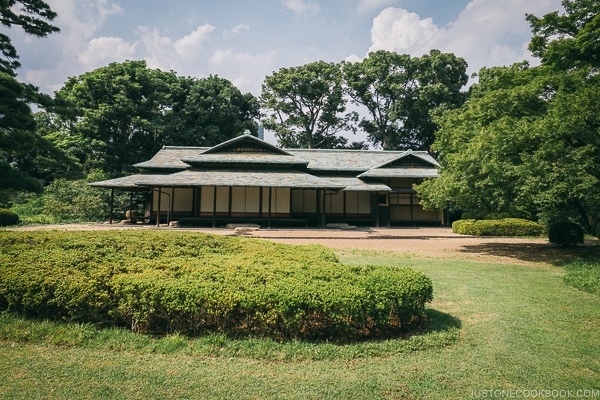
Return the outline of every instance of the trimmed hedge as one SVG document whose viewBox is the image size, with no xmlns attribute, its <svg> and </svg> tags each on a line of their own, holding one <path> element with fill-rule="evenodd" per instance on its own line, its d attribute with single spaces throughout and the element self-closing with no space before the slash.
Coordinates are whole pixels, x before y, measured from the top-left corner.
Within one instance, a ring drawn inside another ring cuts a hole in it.
<svg viewBox="0 0 600 400">
<path fill-rule="evenodd" d="M 191 335 L 213 332 L 247 335 L 270 336 L 278 339 L 297 338 L 348 338 L 367 337 L 409 327 L 423 315 L 426 302 L 432 301 L 432 285 L 429 277 L 407 268 L 370 266 L 349 266 L 341 264 L 333 252 L 321 246 L 291 246 L 253 239 L 221 237 L 195 233 L 138 231 L 112 232 L 8 232 L 0 238 L 0 307 L 37 317 L 129 326 L 134 331 L 155 334 L 178 332 Z"/>
<path fill-rule="evenodd" d="M 583 227 L 575 222 L 567 221 L 560 221 L 549 224 L 548 233 L 549 243 L 561 245 L 567 247 L 585 243 L 584 242 L 584 237 L 585 233 Z"/>
<path fill-rule="evenodd" d="M 0 207 L 0 226 L 7 226 L 14 225 L 18 224 L 20 220 L 18 214 L 10 210 L 6 209 L 1 209 Z"/>
<path fill-rule="evenodd" d="M 481 236 L 539 236 L 543 234 L 545 230 L 543 226 L 535 222 L 523 219 L 513 218 L 507 218 L 499 220 L 460 220 L 453 222 L 452 227 L 453 232 L 461 234 Z"/>
</svg>

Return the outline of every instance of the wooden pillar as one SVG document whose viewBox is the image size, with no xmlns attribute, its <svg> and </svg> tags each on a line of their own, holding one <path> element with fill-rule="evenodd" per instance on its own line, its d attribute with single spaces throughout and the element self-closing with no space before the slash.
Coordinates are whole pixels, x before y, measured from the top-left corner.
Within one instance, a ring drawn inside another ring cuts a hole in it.
<svg viewBox="0 0 600 400">
<path fill-rule="evenodd" d="M 212 227 L 215 228 L 216 228 L 216 219 L 217 201 L 217 186 L 214 186 L 213 195 L 213 220 Z"/>
<path fill-rule="evenodd" d="M 160 186 L 158 189 L 158 202 L 157 207 L 156 226 L 159 227 L 160 225 L 160 218 L 161 204 L 162 192 Z"/>
<path fill-rule="evenodd" d="M 114 188 L 111 188 L 110 208 L 109 220 L 109 224 L 111 224 L 112 226 L 113 221 L 114 203 Z"/>
<path fill-rule="evenodd" d="M 269 192 L 268 211 L 268 227 L 270 230 L 271 226 L 272 208 L 272 187 L 269 187 Z"/>
</svg>

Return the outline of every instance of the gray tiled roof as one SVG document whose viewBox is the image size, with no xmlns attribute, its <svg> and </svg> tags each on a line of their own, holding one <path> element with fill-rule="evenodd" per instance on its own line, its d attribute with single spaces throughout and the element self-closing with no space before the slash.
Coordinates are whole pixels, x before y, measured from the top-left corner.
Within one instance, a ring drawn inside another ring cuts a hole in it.
<svg viewBox="0 0 600 400">
<path fill-rule="evenodd" d="M 276 171 L 254 170 L 186 170 L 165 176 L 160 182 L 154 179 L 146 180 L 139 180 L 136 184 L 140 186 L 145 186 L 149 187 L 156 186 L 183 187 L 210 186 L 228 186 L 267 187 L 296 188 L 333 189 L 341 191 L 345 186 L 335 182 L 306 173 L 298 171 Z"/>
<path fill-rule="evenodd" d="M 135 174 L 133 175 L 127 176 L 103 181 L 95 182 L 89 184 L 90 186 L 99 187 L 109 188 L 126 189 L 140 189 L 136 182 L 143 180 L 147 182 L 159 182 L 163 181 L 168 178 L 169 174 Z"/>
<path fill-rule="evenodd" d="M 424 168 L 373 168 L 357 176 L 360 178 L 392 178 L 396 177 L 403 178 L 434 178 L 439 177 L 439 173 L 436 169 Z"/>
<path fill-rule="evenodd" d="M 190 165 L 183 162 L 182 159 L 193 158 L 209 148 L 205 147 L 192 147 L 170 146 L 165 146 L 155 154 L 150 160 L 135 164 L 134 167 L 149 169 L 185 169 L 190 167 Z"/>
<path fill-rule="evenodd" d="M 196 166 L 199 165 L 222 164 L 245 164 L 280 165 L 284 166 L 287 165 L 306 166 L 308 161 L 289 155 L 280 155 L 257 153 L 227 153 L 223 154 L 202 154 L 191 157 L 184 158 L 182 161 L 188 164 Z"/>
<path fill-rule="evenodd" d="M 367 170 L 378 164 L 392 161 L 404 152 L 390 151 L 352 150 L 332 149 L 285 149 L 290 153 L 309 162 L 308 169 L 317 171 L 355 171 L 359 172 Z"/>
<path fill-rule="evenodd" d="M 345 191 L 391 191 L 390 187 L 380 182 L 364 181 L 358 178 L 352 177 L 325 177 L 326 179 L 342 186 L 343 186 Z"/>
</svg>

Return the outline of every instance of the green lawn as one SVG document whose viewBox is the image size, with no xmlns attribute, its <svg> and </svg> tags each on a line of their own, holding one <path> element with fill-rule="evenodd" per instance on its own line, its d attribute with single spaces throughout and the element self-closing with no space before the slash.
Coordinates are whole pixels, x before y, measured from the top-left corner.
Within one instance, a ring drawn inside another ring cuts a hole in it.
<svg viewBox="0 0 600 400">
<path fill-rule="evenodd" d="M 292 342 L 284 343 L 257 339 L 233 340 L 217 335 L 191 340 L 178 335 L 157 339 L 116 330 L 98 331 L 87 325 L 67 325 L 27 321 L 7 315 L 0 317 L 0 399 L 81 399 L 178 399 L 182 398 L 213 399 L 452 399 L 489 397 L 487 390 L 506 390 L 505 395 L 519 395 L 518 390 L 586 390 L 600 399 L 600 297 L 573 288 L 564 282 L 565 270 L 561 267 L 508 265 L 455 261 L 423 260 L 391 257 L 389 253 L 340 253 L 344 264 L 394 264 L 411 267 L 427 274 L 434 283 L 434 301 L 428 308 L 429 325 L 425 333 L 409 338 L 343 345 Z"/>
</svg>

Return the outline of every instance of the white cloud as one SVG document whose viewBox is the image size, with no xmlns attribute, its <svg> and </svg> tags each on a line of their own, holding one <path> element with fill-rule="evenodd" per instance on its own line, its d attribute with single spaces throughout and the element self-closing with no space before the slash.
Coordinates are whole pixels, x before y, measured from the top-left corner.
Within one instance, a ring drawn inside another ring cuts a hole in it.
<svg viewBox="0 0 600 400">
<path fill-rule="evenodd" d="M 88 70 L 91 70 L 99 67 L 105 65 L 110 62 L 119 62 L 134 58 L 135 59 L 137 43 L 130 44 L 120 38 L 114 37 L 101 37 L 90 40 L 88 46 L 78 57 L 79 62 Z"/>
<path fill-rule="evenodd" d="M 297 14 L 301 14 L 308 13 L 314 15 L 320 11 L 319 5 L 311 1 L 299 0 L 282 0 L 282 3 L 285 8 Z"/>
<path fill-rule="evenodd" d="M 241 34 L 250 30 L 250 25 L 246 24 L 240 24 L 224 31 L 223 34 L 224 37 L 236 36 Z"/>
<path fill-rule="evenodd" d="M 215 51 L 209 59 L 210 71 L 220 71 L 218 76 L 231 80 L 234 85 L 240 89 L 243 93 L 250 92 L 255 95 L 259 95 L 261 91 L 261 86 L 266 76 L 271 74 L 276 67 L 275 60 L 276 56 L 276 52 L 272 51 L 255 55 L 244 53 L 236 53 L 231 49 L 221 50 Z"/>
<path fill-rule="evenodd" d="M 358 13 L 362 13 L 374 10 L 378 10 L 391 5 L 396 1 L 393 0 L 360 0 L 358 7 Z"/>
<path fill-rule="evenodd" d="M 561 8 L 559 0 L 549 0 L 542 2 L 533 2 L 526 0 L 472 0 L 453 23 L 443 28 L 435 25 L 430 18 L 422 19 L 415 14 L 399 8 L 389 8 L 382 11 L 373 21 L 370 52 L 381 49 L 409 54 L 416 57 L 428 53 L 432 49 L 438 49 L 445 52 L 451 52 L 465 59 L 469 65 L 469 73 L 476 72 L 482 67 L 487 66 L 507 65 L 524 60 L 534 61 L 526 48 L 531 36 L 530 28 L 525 18 L 526 13 L 541 15 Z"/>
<path fill-rule="evenodd" d="M 175 42 L 174 45 L 175 51 L 181 56 L 185 58 L 189 58 L 198 52 L 203 42 L 207 41 L 209 39 L 210 35 L 215 28 L 213 25 L 207 24 L 198 27 L 195 31 L 190 34 L 183 37 Z"/>
<path fill-rule="evenodd" d="M 372 44 L 369 51 L 386 50 L 402 53 L 409 52 L 426 44 L 440 30 L 433 22 L 431 18 L 422 19 L 416 14 L 403 9 L 389 7 L 382 11 L 374 20 L 371 32 Z"/>
</svg>

